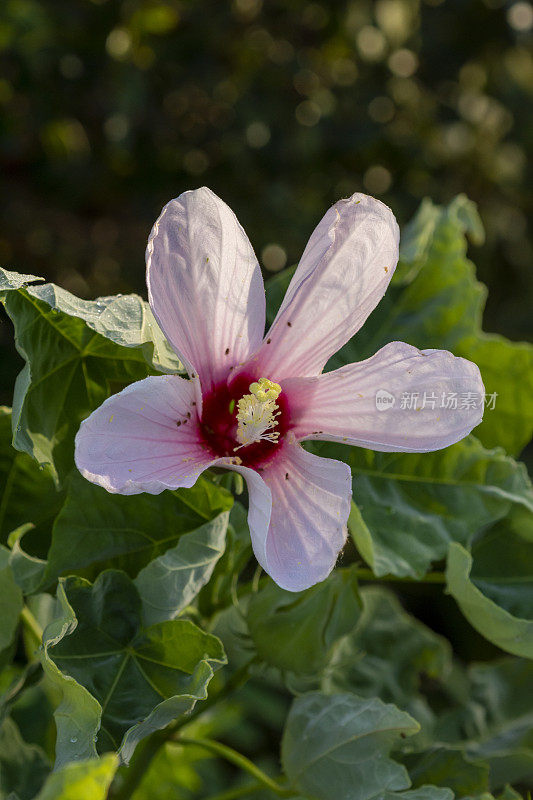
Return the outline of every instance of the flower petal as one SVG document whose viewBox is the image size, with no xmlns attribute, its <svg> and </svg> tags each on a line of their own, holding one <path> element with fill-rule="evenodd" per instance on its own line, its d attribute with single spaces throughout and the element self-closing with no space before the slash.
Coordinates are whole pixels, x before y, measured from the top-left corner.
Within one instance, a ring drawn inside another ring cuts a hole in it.
<svg viewBox="0 0 533 800">
<path fill-rule="evenodd" d="M 214 461 L 213 454 L 205 447 L 199 432 L 195 401 L 195 382 L 176 376 L 150 377 L 130 385 L 121 392 L 109 398 L 82 423 L 75 441 L 75 462 L 84 477 L 111 492 L 130 495 L 145 492 L 157 494 L 164 490 L 192 486 L 200 473 Z"/>
<path fill-rule="evenodd" d="M 339 201 L 328 211 L 311 236 L 276 318 L 257 356 L 259 373 L 278 382 L 289 376 L 309 376 L 319 374 L 330 357 L 358 331 L 384 294 L 394 271 L 398 259 L 399 229 L 391 210 L 381 202 L 363 194 L 355 194 L 348 199 Z"/>
<path fill-rule="evenodd" d="M 150 234 L 147 250 L 147 283 L 151 308 L 166 336 L 190 373 L 199 373 L 203 391 L 209 391 L 212 385 L 227 378 L 229 370 L 245 360 L 260 344 L 264 333 L 265 315 L 264 287 L 259 266 L 248 238 L 231 209 L 206 187 L 186 192 L 166 205 Z"/>
<path fill-rule="evenodd" d="M 292 379 L 285 382 L 283 388 L 289 398 L 292 419 L 295 424 L 293 432 L 297 439 L 314 439 L 335 441 L 381 451 L 426 452 L 446 447 L 465 437 L 482 420 L 484 389 L 478 367 L 471 362 L 440 350 L 421 350 L 404 343 L 392 342 L 365 361 L 349 365 L 314 378 Z M 416 407 L 408 408 L 414 399 Z"/>
<path fill-rule="evenodd" d="M 297 445 L 288 445 L 272 465 L 264 469 L 260 476 L 248 468 L 230 467 L 241 472 L 247 481 L 250 499 L 249 523 L 254 552 L 259 563 L 280 587 L 289 591 L 301 591 L 326 578 L 333 568 L 346 538 L 346 525 L 350 509 L 351 487 L 351 475 L 349 467 L 344 463 L 312 455 Z"/>
<path fill-rule="evenodd" d="M 258 473 L 253 469 L 232 463 L 230 459 L 222 458 L 213 466 L 220 466 L 240 473 L 246 480 L 248 492 L 248 523 L 254 555 L 259 563 L 268 573 L 267 564 L 266 546 L 272 507 L 272 496 L 269 488 Z"/>
</svg>

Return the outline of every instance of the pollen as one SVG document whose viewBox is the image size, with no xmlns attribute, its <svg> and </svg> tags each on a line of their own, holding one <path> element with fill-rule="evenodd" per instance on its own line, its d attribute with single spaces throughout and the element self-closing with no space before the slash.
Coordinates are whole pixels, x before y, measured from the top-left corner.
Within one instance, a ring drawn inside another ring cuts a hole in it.
<svg viewBox="0 0 533 800">
<path fill-rule="evenodd" d="M 277 418 L 280 412 L 276 401 L 281 393 L 281 386 L 265 378 L 261 378 L 256 382 L 251 383 L 249 387 L 250 394 L 245 395 L 237 402 L 237 414 L 238 428 L 235 436 L 240 444 L 236 449 L 262 440 L 276 443 L 280 433 L 273 430 L 277 425 Z"/>
</svg>

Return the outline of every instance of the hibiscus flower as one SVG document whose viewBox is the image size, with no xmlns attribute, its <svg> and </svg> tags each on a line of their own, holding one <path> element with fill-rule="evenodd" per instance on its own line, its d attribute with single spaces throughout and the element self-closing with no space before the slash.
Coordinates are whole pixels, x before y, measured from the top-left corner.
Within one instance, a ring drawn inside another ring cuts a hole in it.
<svg viewBox="0 0 533 800">
<path fill-rule="evenodd" d="M 344 544 L 351 499 L 351 476 L 348 464 L 314 455 L 300 445 L 305 440 L 328 440 L 381 451 L 426 452 L 453 445 L 481 421 L 484 389 L 477 366 L 444 350 L 420 350 L 402 342 L 389 343 L 367 360 L 322 373 L 327 362 L 361 327 L 386 291 L 398 260 L 399 228 L 389 207 L 359 192 L 331 206 L 312 234 L 271 329 L 265 334 L 265 294 L 260 268 L 250 242 L 231 209 L 208 188 L 200 188 L 168 202 L 152 229 L 147 248 L 147 285 L 152 312 L 189 374 L 147 377 L 109 398 L 82 423 L 76 438 L 76 464 L 84 477 L 111 492 L 131 494 L 192 486 L 204 470 L 221 466 L 241 473 L 246 480 L 249 498 L 248 520 L 254 553 L 264 570 L 285 590 L 300 591 L 322 580 L 330 573 Z M 449 397 L 479 398 L 461 407 Z"/>
</svg>

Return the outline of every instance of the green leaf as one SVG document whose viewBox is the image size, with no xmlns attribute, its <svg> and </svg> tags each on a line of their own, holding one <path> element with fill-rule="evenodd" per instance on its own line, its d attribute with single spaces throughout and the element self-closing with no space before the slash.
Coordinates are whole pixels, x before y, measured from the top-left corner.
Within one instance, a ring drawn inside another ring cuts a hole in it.
<svg viewBox="0 0 533 800">
<path fill-rule="evenodd" d="M 104 757 L 67 765 L 50 775 L 42 789 L 34 800 L 106 800 L 111 782 L 118 766 L 118 760 L 115 754 L 109 754 Z"/>
<path fill-rule="evenodd" d="M 326 665 L 332 646 L 342 637 L 354 628 L 360 613 L 361 603 L 354 569 L 335 570 L 328 579 L 302 592 L 287 592 L 268 579 L 259 591 L 251 596 L 247 612 L 247 623 L 258 654 L 266 663 L 284 670 L 305 674 L 317 673 Z"/>
<path fill-rule="evenodd" d="M 82 319 L 90 329 L 123 347 L 142 348 L 147 359 L 158 371 L 174 373 L 184 370 L 177 356 L 168 343 L 154 317 L 148 304 L 136 294 L 100 297 L 93 301 L 84 300 L 73 295 L 55 284 L 48 283 L 41 286 L 32 287 L 28 289 L 30 295 L 45 302 L 50 306 L 68 315 Z"/>
<path fill-rule="evenodd" d="M 3 303 L 15 327 L 15 345 L 26 363 L 16 380 L 13 404 L 13 444 L 16 449 L 32 455 L 39 464 L 50 464 L 56 482 L 60 482 L 73 467 L 73 444 L 80 422 L 116 388 L 147 376 L 149 369 L 140 349 L 122 347 L 90 329 L 83 320 L 55 310 L 29 290 L 20 290 L 3 293 Z"/>
<path fill-rule="evenodd" d="M 414 787 L 421 787 L 429 782 L 451 789 L 459 798 L 484 792 L 489 790 L 489 767 L 486 763 L 468 758 L 460 748 L 435 746 L 424 751 L 405 755 L 402 759 L 409 772 Z"/>
<path fill-rule="evenodd" d="M 105 566 L 119 567 L 134 576 L 148 563 L 178 543 L 183 535 L 195 531 L 204 525 L 223 526 L 227 523 L 227 513 L 232 504 L 231 494 L 204 478 L 200 478 L 192 488 L 165 492 L 157 496 L 146 494 L 131 496 L 113 495 L 87 481 L 76 472 L 70 478 L 66 501 L 54 524 L 51 545 L 48 555 L 48 566 L 43 585 L 48 585 L 60 575 L 91 566 L 94 576 Z"/>
<path fill-rule="evenodd" d="M 9 797 L 10 793 L 15 793 L 20 800 L 32 800 L 41 787 L 45 778 L 49 771 L 50 766 L 43 751 L 35 745 L 30 745 L 23 741 L 16 725 L 11 719 L 5 718 L 0 727 L 0 799 L 4 800 Z"/>
<path fill-rule="evenodd" d="M 5 291 L 15 290 L 26 287 L 27 284 L 39 281 L 44 281 L 44 278 L 43 278 L 29 274 L 23 274 L 6 270 L 0 267 L 0 292 Z"/>
<path fill-rule="evenodd" d="M 0 483 L 3 488 L 0 504 L 0 541 L 5 542 L 10 532 L 29 522 L 33 523 L 34 529 L 33 539 L 47 541 L 52 521 L 60 506 L 63 497 L 55 491 L 53 480 L 47 470 L 41 469 L 29 455 L 16 451 L 11 444 L 12 433 L 11 428 L 11 409 L 0 406 Z"/>
<path fill-rule="evenodd" d="M 43 636 L 43 648 L 41 652 L 41 661 L 45 674 L 62 699 L 54 712 L 57 733 L 56 740 L 56 755 L 55 768 L 59 770 L 64 764 L 77 759 L 90 759 L 98 756 L 95 745 L 100 724 L 101 706 L 88 690 L 69 675 L 63 674 L 49 654 L 49 650 L 66 638 L 75 630 L 78 623 L 74 612 L 66 596 L 63 585 L 59 584 L 57 593 L 58 617 L 45 628 Z"/>
<path fill-rule="evenodd" d="M 422 680 L 446 680 L 451 668 L 451 648 L 448 642 L 405 611 L 394 594 L 388 590 L 377 587 L 365 587 L 361 592 L 363 611 L 355 629 L 341 640 L 335 648 L 322 681 L 322 689 L 328 693 L 351 692 L 369 698 L 377 696 L 385 702 L 392 702 L 411 713 L 421 725 L 432 716 L 430 709 L 420 692 Z"/>
<path fill-rule="evenodd" d="M 494 526 L 475 542 L 472 548 L 473 566 L 471 577 L 477 587 L 488 597 L 512 614 L 533 620 L 533 513 L 521 508 L 515 508 L 507 518 Z"/>
<path fill-rule="evenodd" d="M 451 541 L 468 546 L 476 534 L 506 516 L 514 506 L 533 510 L 533 492 L 525 467 L 504 454 L 500 449 L 487 450 L 472 436 L 453 446 L 437 452 L 420 454 L 381 453 L 331 444 L 320 445 L 316 448 L 323 455 L 341 458 L 350 464 L 354 478 L 353 495 L 361 516 L 352 512 L 349 525 L 355 544 L 376 575 L 394 574 L 400 576 L 422 577 L 434 562 L 445 558 Z"/>
<path fill-rule="evenodd" d="M 206 697 L 206 688 L 214 672 L 225 660 L 222 644 L 217 638 L 205 633 L 188 620 L 173 620 L 153 625 L 145 629 L 141 627 L 141 600 L 133 582 L 121 571 L 105 571 L 93 585 L 79 577 L 64 580 L 60 587 L 77 622 L 76 628 L 71 625 L 48 649 L 48 656 L 66 684 L 72 682 L 89 696 L 101 722 L 99 731 L 84 722 L 79 725 L 78 752 L 72 750 L 73 737 L 63 756 L 63 760 L 71 760 L 94 747 L 95 737 L 99 751 L 118 750 L 123 761 L 127 762 L 139 741 L 152 732 L 164 727 L 173 719 L 191 710 L 197 701 Z M 73 708 L 73 721 L 78 721 L 77 709 Z"/>
<path fill-rule="evenodd" d="M 198 598 L 198 606 L 202 616 L 211 617 L 217 611 L 226 607 L 232 602 L 237 578 L 248 562 L 252 554 L 250 534 L 247 519 L 247 511 L 240 502 L 235 502 L 230 512 L 228 529 L 226 536 L 226 547 L 224 553 L 217 563 L 210 579 L 206 586 L 202 589 Z"/>
<path fill-rule="evenodd" d="M 429 785 L 399 793 L 386 792 L 383 796 L 383 800 L 454 800 L 454 794 L 450 789 Z"/>
<path fill-rule="evenodd" d="M 9 646 L 12 642 L 18 626 L 19 618 L 23 605 L 22 593 L 21 590 L 15 581 L 14 575 L 9 563 L 10 551 L 0 545 L 0 607 L 1 611 L 0 622 L 0 652 Z"/>
<path fill-rule="evenodd" d="M 349 694 L 326 695 L 315 692 L 297 697 L 291 708 L 282 739 L 282 765 L 291 783 L 296 790 L 320 800 L 369 800 L 387 792 L 409 788 L 410 782 L 405 768 L 388 757 L 390 751 L 403 737 L 416 733 L 419 727 L 415 720 L 392 705 L 386 705 L 376 698 L 368 700 Z"/>
<path fill-rule="evenodd" d="M 459 544 L 452 544 L 449 551 L 446 574 L 447 588 L 472 626 L 486 638 L 504 650 L 516 655 L 533 658 L 533 594 L 532 590 L 533 542 L 525 540 L 511 530 L 504 537 L 499 527 L 493 530 L 474 547 L 471 555 Z"/>
<path fill-rule="evenodd" d="M 174 618 L 194 599 L 200 590 L 209 580 L 216 563 L 224 551 L 229 512 L 223 512 L 212 521 L 207 523 L 190 533 L 181 536 L 177 545 L 149 563 L 138 575 L 135 581 L 143 605 L 143 623 L 148 625 Z"/>
<path fill-rule="evenodd" d="M 47 561 L 38 557 L 32 555 L 24 551 L 22 547 L 22 541 L 26 533 L 33 532 L 33 524 L 24 525 L 12 532 L 9 538 L 9 543 L 12 547 L 12 551 L 10 557 L 10 564 L 15 580 L 25 595 L 30 595 L 37 591 L 40 587 L 43 581 L 47 567 Z"/>
<path fill-rule="evenodd" d="M 410 283 L 426 262 L 434 245 L 434 237 L 436 228 L 442 223 L 442 208 L 436 205 L 428 198 L 423 199 L 417 212 L 411 221 L 403 228 L 401 235 L 399 263 L 394 277 L 397 282 Z M 449 218 L 451 235 L 454 239 L 457 231 L 477 245 L 483 244 L 485 237 L 482 220 L 479 215 L 476 204 L 465 196 L 461 194 L 456 197 L 446 210 Z"/>
</svg>

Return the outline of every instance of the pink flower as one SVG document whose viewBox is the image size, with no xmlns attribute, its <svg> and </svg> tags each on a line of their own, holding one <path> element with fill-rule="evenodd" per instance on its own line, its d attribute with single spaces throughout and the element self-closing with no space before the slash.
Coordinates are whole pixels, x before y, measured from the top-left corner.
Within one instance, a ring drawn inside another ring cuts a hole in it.
<svg viewBox="0 0 533 800">
<path fill-rule="evenodd" d="M 477 366 L 442 350 L 422 350 L 394 341 L 367 360 L 321 374 L 328 359 L 358 331 L 386 291 L 398 259 L 399 228 L 389 207 L 361 193 L 333 205 L 313 232 L 272 327 L 265 336 L 265 295 L 260 269 L 249 240 L 230 208 L 207 188 L 186 192 L 166 205 L 151 232 L 147 250 L 147 283 L 151 308 L 167 338 L 188 371 L 189 379 L 174 375 L 147 377 L 108 399 L 82 423 L 76 439 L 76 463 L 83 476 L 111 492 L 131 494 L 192 486 L 205 469 L 222 466 L 243 474 L 250 494 L 248 519 L 254 552 L 259 563 L 283 589 L 301 591 L 328 576 L 344 543 L 351 496 L 351 471 L 345 463 L 312 455 L 299 442 L 316 438 L 385 451 L 427 452 L 451 445 L 465 436 L 481 421 L 484 389 Z M 478 397 L 478 403 L 456 403 L 465 394 Z M 387 399 L 380 405 L 375 393 Z"/>
</svg>

